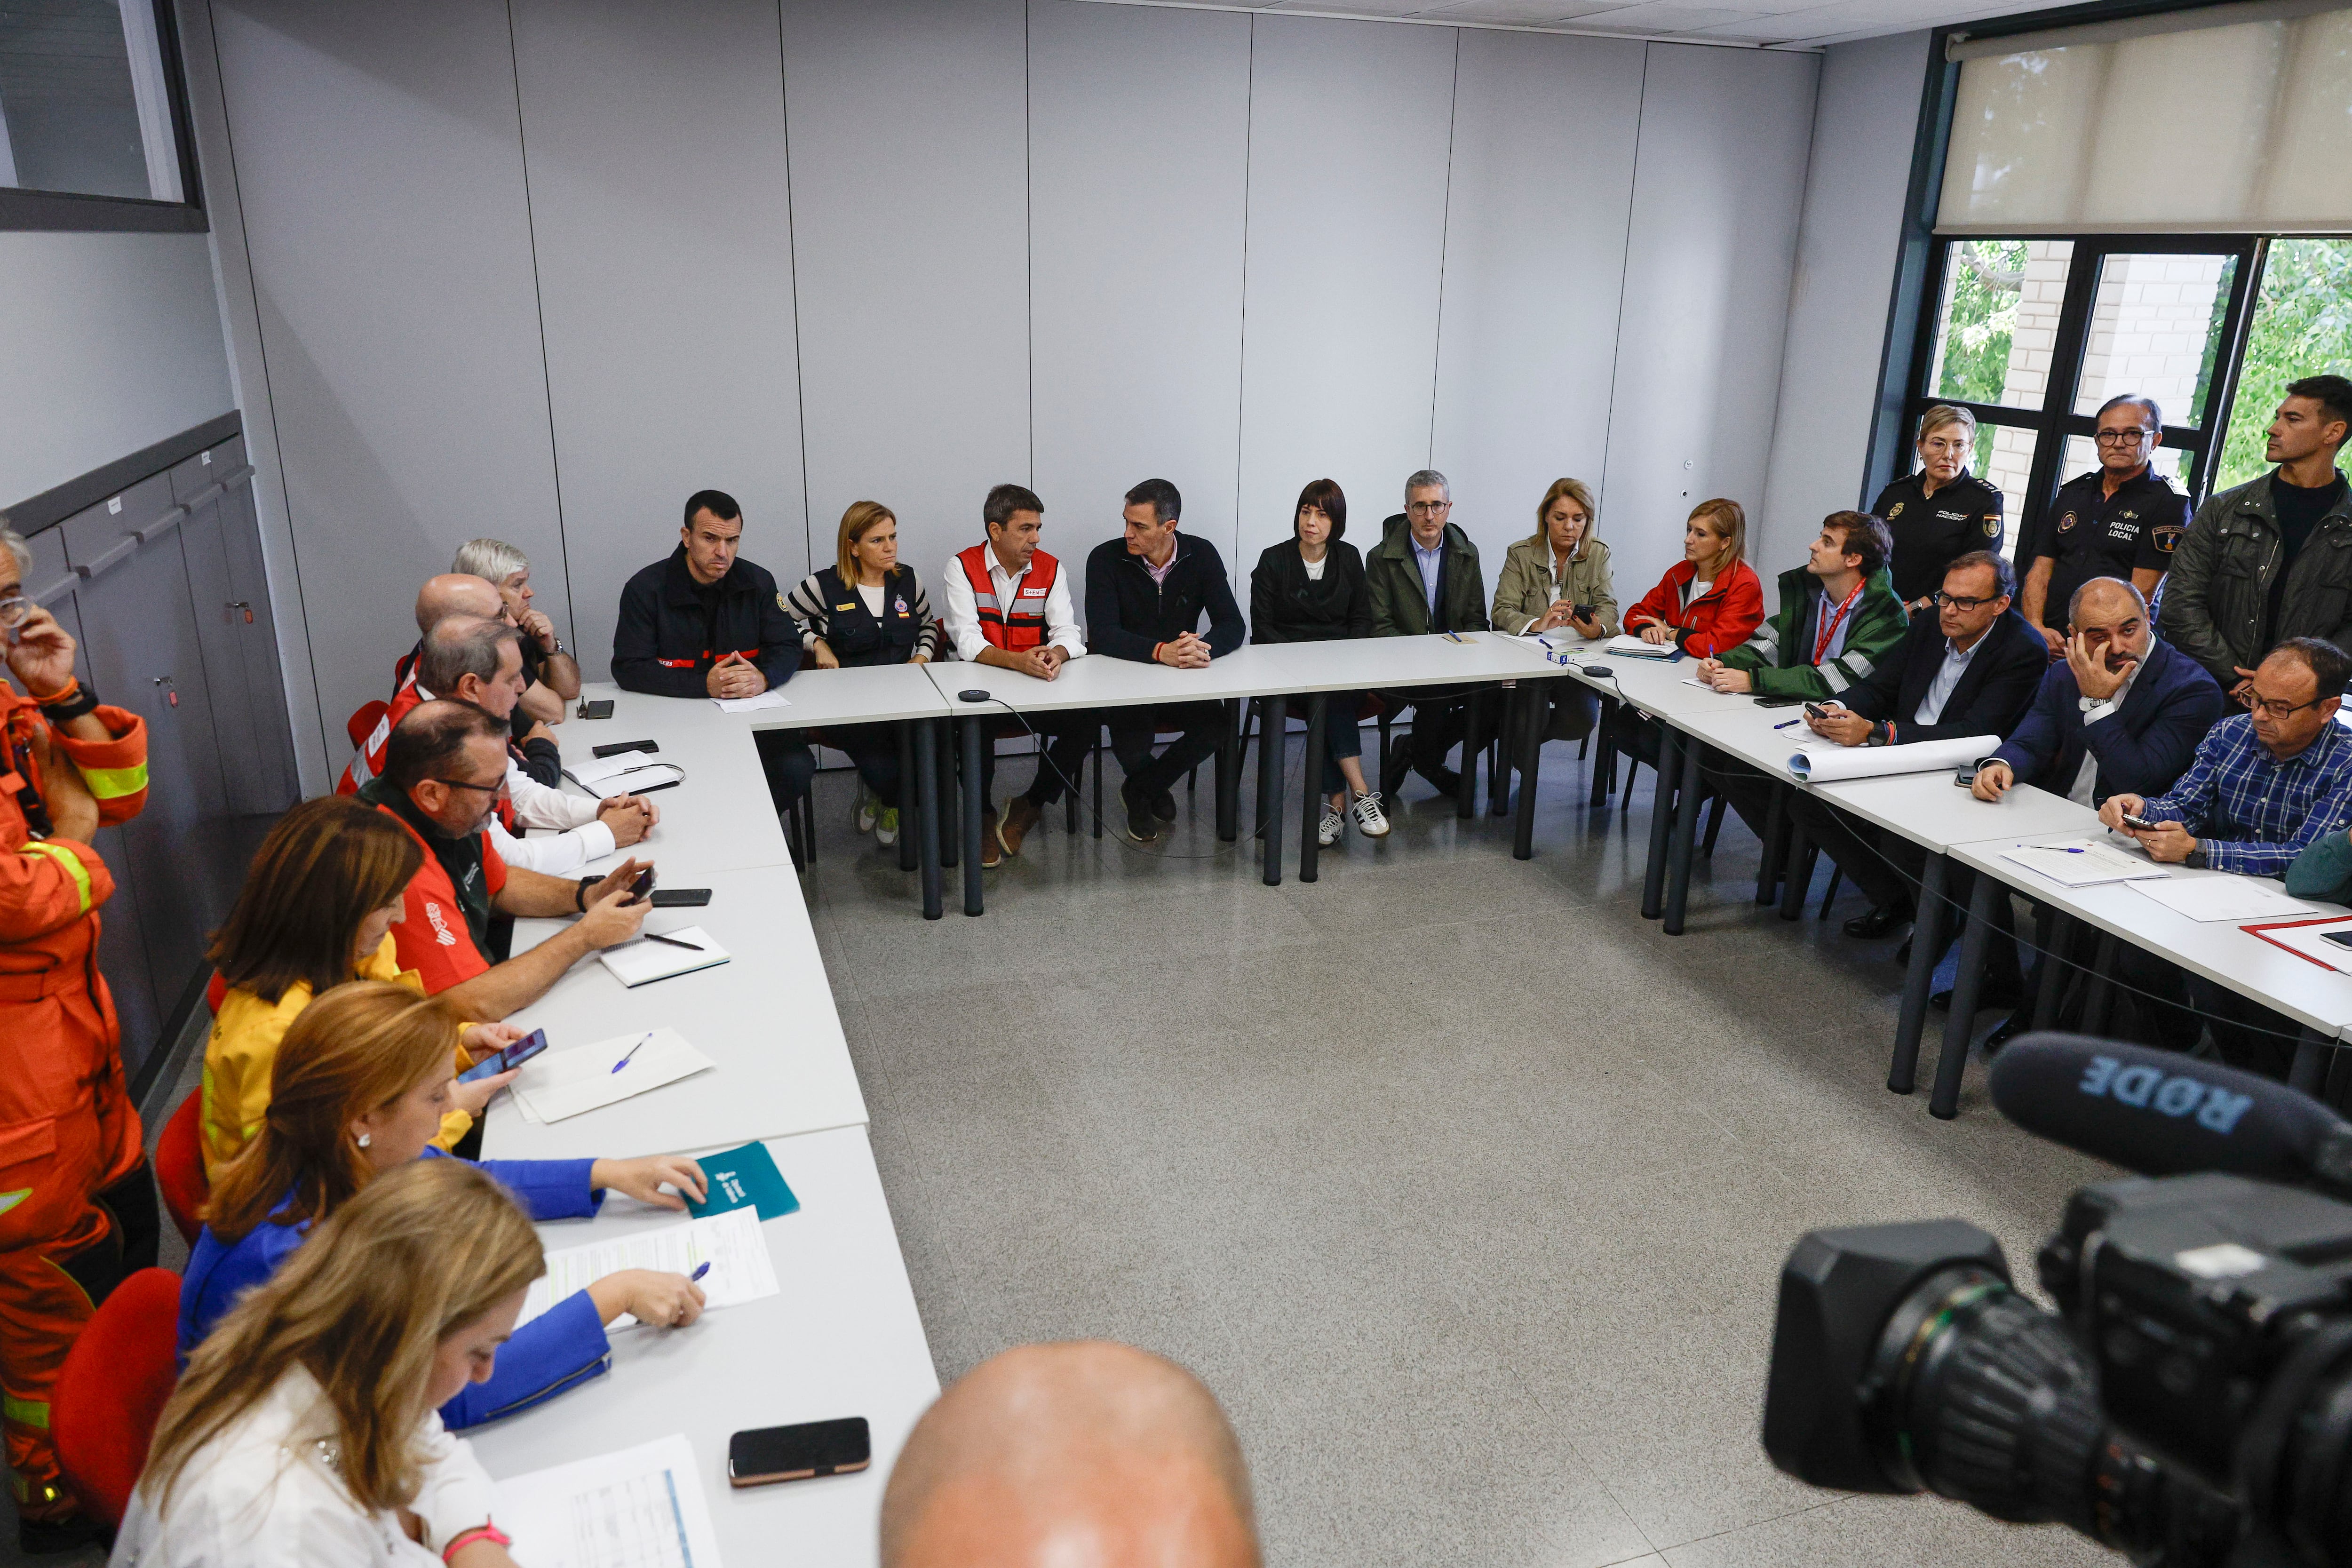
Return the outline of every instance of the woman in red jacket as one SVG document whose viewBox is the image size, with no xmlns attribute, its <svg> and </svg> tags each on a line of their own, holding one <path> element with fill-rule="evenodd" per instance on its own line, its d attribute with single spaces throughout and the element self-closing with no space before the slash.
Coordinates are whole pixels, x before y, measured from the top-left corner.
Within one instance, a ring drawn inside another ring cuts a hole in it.
<svg viewBox="0 0 2352 1568">
<path fill-rule="evenodd" d="M 1685 560 L 1672 567 L 1659 584 L 1624 616 L 1625 629 L 1654 644 L 1674 644 L 1694 658 L 1717 657 L 1747 641 L 1761 624 L 1766 614 L 1759 577 L 1744 560 L 1745 516 L 1738 501 L 1718 498 L 1701 502 L 1690 514 L 1685 526 Z"/>
</svg>

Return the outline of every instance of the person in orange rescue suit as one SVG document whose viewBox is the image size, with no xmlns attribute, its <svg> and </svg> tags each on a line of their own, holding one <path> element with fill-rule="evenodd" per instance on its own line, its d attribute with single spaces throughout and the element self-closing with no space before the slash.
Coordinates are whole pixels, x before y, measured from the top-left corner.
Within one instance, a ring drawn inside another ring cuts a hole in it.
<svg viewBox="0 0 2352 1568">
<path fill-rule="evenodd" d="M 0 646 L 7 679 L 0 681 L 0 1426 L 16 1494 L 21 1547 L 29 1553 L 58 1551 L 104 1538 L 64 1486 L 48 1429 L 50 1391 L 73 1339 L 120 1279 L 156 1262 L 160 1215 L 138 1117 L 127 1092 L 116 1012 L 99 965 L 100 909 L 115 889 L 110 872 L 90 845 L 98 829 L 135 816 L 146 801 L 146 729 L 139 715 L 100 703 L 75 677 L 76 642 L 49 614 L 22 596 L 30 550 L 16 533 L 0 527 Z"/>
</svg>

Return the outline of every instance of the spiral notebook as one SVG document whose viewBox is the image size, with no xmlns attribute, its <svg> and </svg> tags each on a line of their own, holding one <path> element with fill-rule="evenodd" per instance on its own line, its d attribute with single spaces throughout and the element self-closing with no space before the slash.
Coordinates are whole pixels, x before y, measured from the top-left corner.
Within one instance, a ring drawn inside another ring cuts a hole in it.
<svg viewBox="0 0 2352 1568">
<path fill-rule="evenodd" d="M 625 987 L 634 987 L 728 963 L 731 956 L 702 927 L 691 926 L 658 934 L 668 941 L 653 941 L 648 935 L 599 952 L 598 960 Z"/>
</svg>

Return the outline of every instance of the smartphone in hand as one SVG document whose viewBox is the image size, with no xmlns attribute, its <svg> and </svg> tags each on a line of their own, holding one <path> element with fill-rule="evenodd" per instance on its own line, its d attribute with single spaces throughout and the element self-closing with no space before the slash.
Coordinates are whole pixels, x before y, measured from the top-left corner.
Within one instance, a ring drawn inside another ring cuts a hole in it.
<svg viewBox="0 0 2352 1568">
<path fill-rule="evenodd" d="M 541 1028 L 497 1052 L 457 1076 L 459 1082 L 471 1082 L 498 1075 L 523 1064 L 546 1049 L 548 1045 L 546 1031 Z"/>
</svg>

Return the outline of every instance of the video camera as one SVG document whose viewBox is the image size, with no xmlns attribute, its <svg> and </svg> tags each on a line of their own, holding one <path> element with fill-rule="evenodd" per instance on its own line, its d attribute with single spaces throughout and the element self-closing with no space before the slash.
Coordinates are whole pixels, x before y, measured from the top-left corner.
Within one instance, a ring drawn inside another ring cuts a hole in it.
<svg viewBox="0 0 2352 1568">
<path fill-rule="evenodd" d="M 1792 1251 L 1781 1275 L 1762 1439 L 1774 1465 L 1808 1483 L 1864 1493 L 1937 1492 L 2009 1521 L 2063 1523 L 2145 1564 L 2352 1564 L 2352 1126 L 2301 1093 L 2260 1078 L 2168 1053 L 2075 1036 L 2037 1033 L 2015 1041 L 1994 1064 L 1990 1083 L 1996 1106 L 2026 1130 L 2143 1173 L 2082 1188 L 2038 1256 L 2038 1278 L 2056 1313 L 2015 1291 L 2000 1244 L 1984 1231 L 1956 1219 L 1812 1231 Z"/>
</svg>

